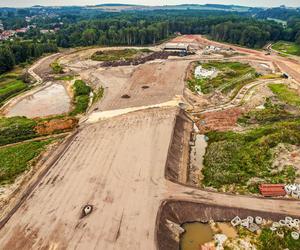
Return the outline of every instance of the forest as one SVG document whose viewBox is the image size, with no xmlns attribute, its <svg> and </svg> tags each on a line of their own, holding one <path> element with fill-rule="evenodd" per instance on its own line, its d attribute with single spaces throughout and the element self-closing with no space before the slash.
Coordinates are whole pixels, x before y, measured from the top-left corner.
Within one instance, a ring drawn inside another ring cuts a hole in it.
<svg viewBox="0 0 300 250">
<path fill-rule="evenodd" d="M 32 21 L 38 25 L 34 28 L 30 28 L 28 32 L 11 41 L 2 42 L 0 46 L 0 73 L 6 72 L 18 64 L 27 62 L 44 54 L 58 51 L 58 47 L 65 48 L 82 46 L 103 45 L 107 46 L 118 45 L 146 45 L 155 44 L 171 37 L 176 33 L 187 34 L 200 34 L 205 35 L 212 39 L 219 41 L 232 43 L 252 48 L 262 48 L 266 43 L 283 40 L 300 44 L 300 16 L 297 11 L 290 12 L 282 11 L 287 22 L 286 26 L 274 21 L 266 20 L 267 16 L 261 12 L 255 15 L 262 17 L 258 18 L 251 14 L 223 11 L 175 10 L 136 11 L 115 13 L 97 12 L 84 10 L 73 8 L 68 11 L 63 11 L 63 7 L 58 13 L 51 13 L 45 17 L 35 16 Z M 20 20 L 20 16 L 26 16 L 28 12 L 18 10 L 18 13 L 8 15 L 6 10 L 6 26 L 10 27 L 15 19 L 18 24 Z M 45 28 L 54 28 L 58 28 L 56 33 L 41 34 L 40 29 Z M 279 10 L 274 10 L 275 14 Z"/>
<path fill-rule="evenodd" d="M 183 11 L 156 11 L 156 12 L 121 14 L 116 16 L 98 19 L 86 20 L 73 24 L 69 25 L 60 31 L 57 35 L 57 45 L 61 47 L 86 46 L 97 44 L 102 45 L 139 45 L 152 44 L 165 39 L 177 32 L 184 34 L 200 34 L 207 35 L 216 40 L 233 43 L 253 48 L 260 48 L 265 45 L 268 41 L 276 41 L 281 40 L 294 41 L 298 39 L 300 35 L 299 28 L 300 20 L 295 18 L 290 21 L 287 28 L 273 21 L 259 20 L 251 17 L 222 12 L 213 12 Z"/>
</svg>

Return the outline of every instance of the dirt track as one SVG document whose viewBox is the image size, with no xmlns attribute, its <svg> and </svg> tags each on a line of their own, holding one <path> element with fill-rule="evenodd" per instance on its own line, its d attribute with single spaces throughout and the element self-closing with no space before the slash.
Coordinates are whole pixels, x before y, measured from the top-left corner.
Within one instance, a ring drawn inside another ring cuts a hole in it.
<svg viewBox="0 0 300 250">
<path fill-rule="evenodd" d="M 179 109 L 174 107 L 160 107 L 133 112 L 90 124 L 82 123 L 78 133 L 43 178 L 36 180 L 37 185 L 16 211 L 0 231 L 0 249 L 8 249 L 127 249 L 133 250 L 148 249 L 156 249 L 157 212 L 162 202 L 168 199 L 234 207 L 246 207 L 252 210 L 274 212 L 299 216 L 299 201 L 267 199 L 218 193 L 201 190 L 177 184 L 177 179 L 184 179 L 174 174 L 173 182 L 166 179 L 169 175 L 165 171 L 166 164 L 176 172 L 179 164 L 184 167 L 184 153 L 188 148 L 190 136 L 188 130 L 192 128 L 187 118 L 181 126 L 188 131 L 174 130 Z M 105 99 L 93 107 L 102 110 L 112 110 L 160 103 L 171 100 L 177 95 L 183 95 L 185 71 L 191 59 L 178 59 L 147 63 L 143 65 L 102 69 L 88 69 L 84 68 L 79 70 L 81 76 L 91 80 L 94 85 L 103 85 L 105 89 Z M 257 57 L 259 61 L 272 59 L 281 67 L 286 67 L 287 74 L 294 71 L 293 76 L 296 80 L 299 74 L 292 69 L 294 62 L 285 63 L 284 58 L 265 56 L 262 52 L 239 48 L 240 51 Z M 94 211 L 89 215 L 81 219 L 83 207 L 88 204 L 93 205 Z M 179 147 L 170 147 L 174 134 L 180 142 Z M 199 36 L 194 36 L 196 42 L 213 43 Z M 125 94 L 131 98 L 120 98 Z"/>
<path fill-rule="evenodd" d="M 130 68 L 110 68 L 98 71 L 93 74 L 99 81 L 106 90 L 105 96 L 102 102 L 94 107 L 102 110 L 109 110 L 140 106 L 155 104 L 168 101 L 175 97 L 177 95 L 182 95 L 184 78 L 185 78 L 185 71 L 189 63 L 188 61 L 165 61 L 163 62 L 157 62 L 149 63 L 137 66 L 130 66 Z M 131 98 L 122 98 L 123 95 L 127 95 Z"/>
<path fill-rule="evenodd" d="M 164 176 L 164 167 L 171 138 L 175 119 L 176 109 L 156 110 L 139 112 L 91 125 L 83 129 L 74 140 L 66 152 L 55 165 L 30 197 L 22 206 L 0 233 L 0 243 L 3 249 L 56 248 L 60 249 L 67 246 L 71 249 L 154 249 L 154 237 L 156 213 L 160 204 L 161 189 L 158 185 Z M 94 206 L 94 212 L 86 218 L 80 219 L 82 207 L 88 203 Z"/>
<path fill-rule="evenodd" d="M 273 200 L 268 200 L 223 194 L 213 193 L 182 186 L 166 180 L 164 169 L 177 111 L 173 107 L 168 109 L 140 111 L 90 125 L 81 130 L 64 153 L 28 198 L 16 212 L 0 232 L 0 244 L 2 249 L 75 249 L 155 249 L 155 233 L 157 212 L 162 201 L 166 199 L 200 202 L 236 207 L 246 207 L 250 209 L 286 213 L 293 215 L 298 214 L 298 209 L 300 202 Z M 83 206 L 88 204 L 94 205 L 94 211 L 86 217 L 80 219 Z"/>
</svg>

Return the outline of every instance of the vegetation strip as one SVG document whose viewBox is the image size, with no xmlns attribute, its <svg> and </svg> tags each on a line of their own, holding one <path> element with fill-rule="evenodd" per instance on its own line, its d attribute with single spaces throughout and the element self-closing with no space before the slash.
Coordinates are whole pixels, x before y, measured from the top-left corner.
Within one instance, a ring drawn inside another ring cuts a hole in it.
<svg viewBox="0 0 300 250">
<path fill-rule="evenodd" d="M 279 98 L 281 100 L 287 103 L 288 104 L 296 106 L 300 108 L 300 97 L 299 93 L 296 92 L 296 90 L 290 89 L 287 85 L 283 84 L 269 84 L 269 86 L 273 93 L 277 95 Z"/>
<path fill-rule="evenodd" d="M 73 129 L 76 125 L 78 121 L 76 119 L 67 117 L 61 117 L 57 116 L 59 117 L 55 117 L 44 119 L 29 119 L 25 117 L 0 118 L 0 146 L 11 144 L 47 135 L 56 134 L 67 132 Z"/>
<path fill-rule="evenodd" d="M 289 54 L 299 56 L 300 54 L 300 44 L 293 43 L 284 41 L 280 41 L 271 46 L 273 49 L 279 52 L 281 52 L 285 54 Z"/>
<path fill-rule="evenodd" d="M 17 176 L 24 172 L 30 167 L 30 163 L 38 156 L 39 156 L 42 151 L 45 150 L 46 146 L 53 142 L 53 140 L 48 140 L 31 142 L 27 142 L 22 144 L 4 148 L 0 148 L 0 185 L 9 184 L 13 183 Z"/>
<path fill-rule="evenodd" d="M 88 107 L 90 98 L 90 94 L 92 90 L 84 81 L 80 80 L 76 80 L 73 87 L 74 91 L 74 96 L 75 100 L 74 102 L 75 106 L 74 110 L 69 114 L 73 116 L 80 114 L 85 113 Z"/>
</svg>

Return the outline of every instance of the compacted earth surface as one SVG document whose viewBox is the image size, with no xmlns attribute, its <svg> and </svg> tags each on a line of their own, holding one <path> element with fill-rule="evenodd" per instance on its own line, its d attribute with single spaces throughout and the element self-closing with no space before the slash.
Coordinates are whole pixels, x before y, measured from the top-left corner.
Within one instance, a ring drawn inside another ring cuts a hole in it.
<svg viewBox="0 0 300 250">
<path fill-rule="evenodd" d="M 183 58 L 174 53 L 167 56 L 160 54 L 161 47 L 139 50 L 135 48 L 95 48 L 57 54 L 37 62 L 29 71 L 43 90 L 31 93 L 33 100 L 24 95 L 12 100 L 4 109 L 9 113 L 18 108 L 21 113 L 15 113 L 29 117 L 3 119 L 17 119 L 27 132 L 16 138 L 6 137 L 2 147 L 18 147 L 23 143 L 45 142 L 32 145 L 32 149 L 55 145 L 37 159 L 40 152 L 34 151 L 33 157 L 37 163 L 32 174 L 21 182 L 10 180 L 9 184 L 17 186 L 1 213 L 0 232 L 0 249 L 7 249 L 180 249 L 214 249 L 218 245 L 233 249 L 265 249 L 267 242 L 275 241 L 279 249 L 296 249 L 299 245 L 295 234 L 299 229 L 299 201 L 287 197 L 263 198 L 258 194 L 258 184 L 263 183 L 295 183 L 298 175 L 299 117 L 300 65 L 292 59 L 280 57 L 275 53 L 267 56 L 263 51 L 257 51 L 216 43 L 197 35 L 176 37 L 172 42 L 189 43 L 194 52 Z M 22 106 L 34 107 L 41 96 L 48 98 L 57 86 L 48 83 L 56 80 L 66 93 L 57 96 L 64 109 L 61 116 L 29 119 L 41 115 L 22 113 Z M 283 226 L 271 231 L 272 223 L 285 219 L 288 226 L 290 216 L 294 224 L 288 229 Z M 235 216 L 248 220 L 234 227 L 229 223 Z M 61 74 L 53 73 L 50 66 L 54 61 Z M 219 51 L 207 51 L 207 45 L 219 46 Z M 0 124 L 5 129 L 11 128 L 6 120 Z M 264 222 L 250 221 L 257 217 L 263 218 Z M 258 230 L 248 231 L 254 227 L 253 223 L 260 225 Z M 282 73 L 288 73 L 289 79 L 282 78 Z M 42 79 L 43 72 L 47 72 L 47 79 Z M 197 237 L 199 232 L 205 236 Z M 9 120 L 10 124 L 17 121 Z"/>
</svg>

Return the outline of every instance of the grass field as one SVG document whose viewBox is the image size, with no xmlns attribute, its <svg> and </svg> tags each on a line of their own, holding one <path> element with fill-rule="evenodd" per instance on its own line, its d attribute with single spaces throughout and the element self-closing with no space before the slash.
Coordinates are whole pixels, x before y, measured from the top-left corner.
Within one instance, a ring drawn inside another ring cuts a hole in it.
<svg viewBox="0 0 300 250">
<path fill-rule="evenodd" d="M 264 109 L 258 110 L 253 110 L 245 114 L 237 120 L 242 125 L 261 124 L 259 125 L 269 124 L 275 122 L 286 120 L 292 120 L 296 118 L 295 115 L 292 114 L 285 109 L 285 104 L 273 103 L 269 97 L 264 104 Z"/>
<path fill-rule="evenodd" d="M 273 93 L 277 95 L 280 100 L 288 104 L 295 106 L 300 107 L 300 95 L 295 91 L 297 90 L 290 89 L 287 85 L 283 84 L 269 84 L 269 88 L 271 89 Z"/>
<path fill-rule="evenodd" d="M 281 41 L 276 43 L 271 47 L 276 51 L 288 54 L 295 55 L 299 56 L 300 54 L 300 45 L 296 44 L 297 43 L 285 42 Z"/>
<path fill-rule="evenodd" d="M 204 160 L 203 176 L 204 174 L 203 184 L 217 189 L 228 190 L 239 192 L 258 192 L 258 182 L 262 181 L 268 183 L 292 183 L 296 178 L 295 169 L 291 166 L 287 166 L 281 170 L 272 169 L 273 155 L 272 150 L 280 143 L 296 145 L 300 146 L 300 120 L 278 122 L 262 126 L 244 133 L 228 132 L 211 132 L 207 134 L 209 141 Z"/>
<path fill-rule="evenodd" d="M 33 160 L 40 155 L 53 140 L 48 140 L 46 141 L 30 142 L 10 147 L 0 148 L 0 185 L 9 184 L 13 183 L 18 176 L 29 168 Z"/>
<path fill-rule="evenodd" d="M 0 118 L 0 146 L 3 145 L 14 143 L 18 142 L 37 137 L 38 136 L 36 132 L 35 131 L 35 127 L 38 123 L 34 120 L 23 117 L 13 117 L 11 118 Z"/>
<path fill-rule="evenodd" d="M 44 136 L 49 135 L 62 133 L 67 132 L 71 130 L 75 127 L 77 123 L 77 119 L 71 117 L 59 116 L 54 116 L 54 117 L 43 119 L 29 119 L 25 117 L 19 117 L 3 118 L 5 117 L 0 118 L 0 146 L 6 145 Z"/>
<path fill-rule="evenodd" d="M 19 71 L 16 71 L 12 72 L 0 75 L 0 106 L 2 106 L 6 101 L 20 93 L 30 88 L 30 86 L 21 80 L 21 74 Z"/>
<path fill-rule="evenodd" d="M 238 122 L 242 125 L 258 124 L 262 125 L 280 121 L 289 120 L 294 120 L 299 118 L 300 114 L 300 109 L 299 110 L 299 114 L 295 113 L 290 113 L 287 107 L 296 107 L 300 108 L 300 100 L 300 95 L 295 91 L 297 90 L 290 89 L 287 85 L 283 84 L 269 84 L 268 86 L 272 91 L 275 95 L 275 97 L 267 98 L 264 105 L 264 109 L 259 110 L 255 109 L 245 114 L 239 118 Z"/>
<path fill-rule="evenodd" d="M 287 249 L 292 250 L 296 250 L 300 249 L 300 240 L 295 240 L 291 237 L 291 233 L 295 230 L 287 227 L 280 227 L 275 231 L 271 231 L 270 228 L 272 225 L 271 221 L 268 223 L 260 226 L 261 228 L 261 232 L 257 234 L 258 233 L 252 233 L 248 230 L 242 227 L 238 227 L 237 233 L 239 239 L 247 240 L 247 241 L 253 243 L 256 248 L 254 249 L 261 250 L 268 250 L 272 249 L 281 250 Z M 226 248 L 226 246 L 230 245 L 230 238 L 225 245 L 224 249 L 231 249 L 230 247 Z M 283 236 L 277 235 L 282 232 Z"/>
<path fill-rule="evenodd" d="M 237 91 L 247 83 L 248 83 L 257 77 L 255 70 L 250 65 L 237 62 L 211 62 L 209 63 L 205 63 L 200 65 L 205 69 L 215 69 L 218 71 L 218 75 L 213 78 L 196 78 L 194 77 L 188 81 L 188 85 L 191 90 L 195 92 L 199 85 L 202 93 L 207 94 L 212 92 L 217 89 L 226 94 L 233 90 Z"/>
<path fill-rule="evenodd" d="M 125 49 L 121 50 L 114 50 L 98 51 L 93 54 L 91 58 L 92 60 L 101 61 L 109 61 L 114 62 L 112 61 L 128 60 L 132 59 L 142 54 L 142 53 L 146 53 L 151 52 L 151 50 L 145 49 Z"/>
</svg>

